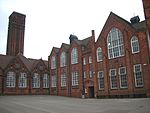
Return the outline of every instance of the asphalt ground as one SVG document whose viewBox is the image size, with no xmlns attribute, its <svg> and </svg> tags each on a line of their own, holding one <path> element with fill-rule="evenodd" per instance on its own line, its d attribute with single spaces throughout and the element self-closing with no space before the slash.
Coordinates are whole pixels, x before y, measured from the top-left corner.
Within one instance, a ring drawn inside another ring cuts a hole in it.
<svg viewBox="0 0 150 113">
<path fill-rule="evenodd" d="M 27 95 L 29 96 L 0 96 L 0 113 L 150 113 L 150 98 L 143 98 L 125 99 L 86 99 L 76 98 L 64 97 L 45 95 L 31 96 Z"/>
</svg>

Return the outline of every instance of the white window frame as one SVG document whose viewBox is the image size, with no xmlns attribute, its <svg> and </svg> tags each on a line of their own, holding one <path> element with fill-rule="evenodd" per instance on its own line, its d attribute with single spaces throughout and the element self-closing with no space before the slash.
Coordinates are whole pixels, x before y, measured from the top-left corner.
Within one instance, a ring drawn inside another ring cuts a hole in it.
<svg viewBox="0 0 150 113">
<path fill-rule="evenodd" d="M 117 89 L 117 80 L 116 69 L 110 69 L 109 75 L 110 77 L 110 83 L 111 89 Z M 113 83 L 114 82 L 116 82 L 116 86 L 114 88 Z M 112 70 L 113 71 L 115 72 L 113 76 L 112 74 Z M 111 81 L 114 80 L 116 81 Z"/>
<path fill-rule="evenodd" d="M 86 65 L 86 57 L 84 57 L 83 60 L 83 65 Z"/>
<path fill-rule="evenodd" d="M 46 72 L 43 76 L 43 88 L 49 88 L 49 76 Z"/>
<path fill-rule="evenodd" d="M 66 65 L 66 52 L 62 52 L 60 58 L 60 67 L 65 67 Z"/>
<path fill-rule="evenodd" d="M 141 52 L 140 51 L 138 38 L 135 36 L 134 35 L 131 39 L 131 44 L 132 52 L 133 54 Z"/>
<path fill-rule="evenodd" d="M 67 85 L 67 78 L 66 73 L 63 73 L 61 76 L 61 87 L 66 87 Z"/>
<path fill-rule="evenodd" d="M 54 56 L 52 56 L 51 61 L 51 69 L 56 69 L 56 57 Z"/>
<path fill-rule="evenodd" d="M 124 45 L 122 32 L 117 28 L 112 28 L 109 33 L 107 37 L 107 42 L 108 54 L 108 58 L 111 59 L 124 56 L 125 52 L 124 54 Z"/>
<path fill-rule="evenodd" d="M 77 48 L 73 48 L 71 52 L 71 64 L 77 64 L 78 62 L 78 49 Z"/>
<path fill-rule="evenodd" d="M 79 85 L 79 73 L 77 72 L 72 72 L 72 86 L 76 86 Z"/>
<path fill-rule="evenodd" d="M 93 71 L 91 69 L 89 72 L 89 78 L 93 78 Z"/>
<path fill-rule="evenodd" d="M 92 56 L 89 56 L 89 64 L 93 63 L 92 62 Z"/>
<path fill-rule="evenodd" d="M 141 64 L 138 64 L 134 65 L 134 73 L 135 83 L 135 87 L 143 87 L 144 85 L 143 81 L 142 68 Z M 136 81 L 138 81 L 141 80 L 141 82 L 142 84 L 138 85 L 140 84 Z M 137 72 L 136 68 L 138 66 L 140 67 Z M 138 79 L 139 75 L 140 76 L 139 80 Z"/>
<path fill-rule="evenodd" d="M 84 71 L 84 79 L 86 79 L 86 71 Z"/>
<path fill-rule="evenodd" d="M 52 88 L 56 87 L 56 82 L 57 84 L 56 80 L 56 76 L 54 75 L 52 75 L 51 78 L 51 87 L 54 87 Z"/>
<path fill-rule="evenodd" d="M 120 67 L 119 70 L 119 74 L 118 72 L 119 76 L 120 84 L 120 88 L 127 88 L 128 87 L 127 78 L 126 67 Z M 126 82 L 126 86 L 122 86 L 124 85 L 121 83 Z M 123 71 L 122 72 L 122 70 L 123 70 Z"/>
<path fill-rule="evenodd" d="M 98 74 L 98 82 L 99 90 L 103 90 L 105 85 L 104 80 L 104 72 L 103 71 L 99 71 Z M 100 85 L 102 80 L 103 80 L 103 87 Z"/>
<path fill-rule="evenodd" d="M 21 72 L 19 76 L 19 88 L 26 88 L 27 86 L 27 74 L 25 72 Z"/>
<path fill-rule="evenodd" d="M 16 86 L 16 76 L 15 72 L 11 71 L 10 71 L 8 72 L 7 72 L 6 85 L 6 87 L 13 88 Z"/>
<path fill-rule="evenodd" d="M 98 47 L 97 50 L 97 62 L 103 61 L 102 60 L 102 51 L 101 47 Z"/>
<path fill-rule="evenodd" d="M 40 75 L 38 73 L 34 73 L 32 79 L 32 88 L 40 88 Z"/>
</svg>

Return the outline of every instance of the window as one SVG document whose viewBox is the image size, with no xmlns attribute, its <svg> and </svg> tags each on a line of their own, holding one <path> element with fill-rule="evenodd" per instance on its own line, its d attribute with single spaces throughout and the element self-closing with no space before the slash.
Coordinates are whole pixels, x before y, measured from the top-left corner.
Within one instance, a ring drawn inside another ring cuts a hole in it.
<svg viewBox="0 0 150 113">
<path fill-rule="evenodd" d="M 89 63 L 92 63 L 92 58 L 93 57 L 89 56 Z"/>
<path fill-rule="evenodd" d="M 67 85 L 66 82 L 66 73 L 63 73 L 61 76 L 61 87 L 65 87 Z"/>
<path fill-rule="evenodd" d="M 83 61 L 83 65 L 86 65 L 86 58 L 84 56 Z"/>
<path fill-rule="evenodd" d="M 99 48 L 97 48 L 97 62 L 103 61 L 102 60 L 102 50 L 99 46 Z"/>
<path fill-rule="evenodd" d="M 52 56 L 51 63 L 51 69 L 55 69 L 56 67 L 56 60 L 55 56 Z"/>
<path fill-rule="evenodd" d="M 48 74 L 44 74 L 43 77 L 43 88 L 49 88 L 49 75 Z"/>
<path fill-rule="evenodd" d="M 40 88 L 40 75 L 38 73 L 34 73 L 32 80 L 32 87 L 35 88 Z"/>
<path fill-rule="evenodd" d="M 16 81 L 16 76 L 14 72 L 12 71 L 11 71 L 7 73 L 6 86 L 9 87 L 15 87 Z"/>
<path fill-rule="evenodd" d="M 117 89 L 117 82 L 116 73 L 116 69 L 110 69 L 110 81 L 111 89 Z"/>
<path fill-rule="evenodd" d="M 139 51 L 139 45 L 138 38 L 135 36 L 133 36 L 131 40 L 131 43 L 132 53 L 138 53 Z"/>
<path fill-rule="evenodd" d="M 79 82 L 78 77 L 78 75 L 79 77 L 78 72 L 72 72 L 72 86 L 73 86 L 79 85 Z"/>
<path fill-rule="evenodd" d="M 127 80 L 126 67 L 123 67 L 119 68 L 119 74 L 120 84 L 120 88 L 127 88 Z"/>
<path fill-rule="evenodd" d="M 84 71 L 84 80 L 86 77 L 86 71 Z"/>
<path fill-rule="evenodd" d="M 26 88 L 27 86 L 27 74 L 25 73 L 20 73 L 19 80 L 19 87 L 22 88 Z"/>
<path fill-rule="evenodd" d="M 109 59 L 110 59 L 118 57 L 124 56 L 124 47 L 123 40 L 123 36 L 120 30 L 116 28 L 112 28 L 108 35 L 107 40 L 108 54 Z"/>
<path fill-rule="evenodd" d="M 91 78 L 93 78 L 93 71 L 90 71 L 89 76 Z"/>
<path fill-rule="evenodd" d="M 60 66 L 62 67 L 66 66 L 66 53 L 64 52 L 62 52 L 60 58 L 60 64 L 61 62 Z"/>
<path fill-rule="evenodd" d="M 75 64 L 78 63 L 78 52 L 77 48 L 73 48 L 71 54 L 71 64 Z"/>
<path fill-rule="evenodd" d="M 142 73 L 141 64 L 138 64 L 134 65 L 134 72 L 135 82 L 135 86 L 138 87 L 143 87 L 143 80 Z"/>
<path fill-rule="evenodd" d="M 98 74 L 98 78 L 99 90 L 104 89 L 104 75 L 103 71 L 99 71 Z"/>
<path fill-rule="evenodd" d="M 56 76 L 53 75 L 52 77 L 51 86 L 52 87 L 56 87 Z"/>
</svg>

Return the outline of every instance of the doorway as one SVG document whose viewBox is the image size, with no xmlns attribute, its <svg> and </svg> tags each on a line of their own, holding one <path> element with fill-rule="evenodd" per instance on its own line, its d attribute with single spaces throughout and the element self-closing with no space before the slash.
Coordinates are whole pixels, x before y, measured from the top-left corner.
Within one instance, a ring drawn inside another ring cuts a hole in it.
<svg viewBox="0 0 150 113">
<path fill-rule="evenodd" d="M 90 86 L 88 89 L 89 93 L 88 91 L 89 97 L 90 98 L 94 98 L 94 86 Z"/>
</svg>

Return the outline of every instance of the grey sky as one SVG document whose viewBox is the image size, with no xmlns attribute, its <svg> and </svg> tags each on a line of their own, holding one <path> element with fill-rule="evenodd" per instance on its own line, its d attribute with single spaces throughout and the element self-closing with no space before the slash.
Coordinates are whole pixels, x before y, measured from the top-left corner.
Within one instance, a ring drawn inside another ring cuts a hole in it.
<svg viewBox="0 0 150 113">
<path fill-rule="evenodd" d="M 91 34 L 91 30 L 95 30 L 96 36 L 96 41 L 102 29 L 111 11 L 120 16 L 128 21 L 134 16 L 139 15 L 140 19 L 144 21 L 144 17 L 142 0 L 0 0 L 0 54 L 6 54 L 7 29 L 8 31 L 8 18 L 11 13 L 15 11 L 22 13 L 26 15 L 25 41 L 24 50 L 24 55 L 29 58 L 33 58 L 40 59 L 41 57 L 46 60 L 50 53 L 53 46 L 60 47 L 62 43 L 69 43 L 69 34 L 74 34 L 80 39 L 88 38 Z"/>
</svg>

